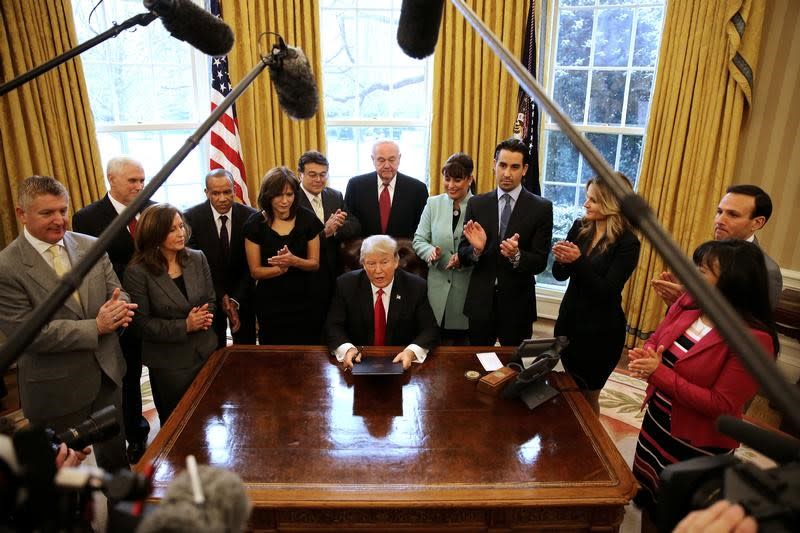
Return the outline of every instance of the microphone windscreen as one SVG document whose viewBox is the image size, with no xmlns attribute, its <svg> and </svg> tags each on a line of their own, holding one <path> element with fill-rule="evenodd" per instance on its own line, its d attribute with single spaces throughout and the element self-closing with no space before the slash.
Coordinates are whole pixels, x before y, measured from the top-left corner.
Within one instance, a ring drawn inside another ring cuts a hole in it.
<svg viewBox="0 0 800 533">
<path fill-rule="evenodd" d="M 207 55 L 220 56 L 227 54 L 232 48 L 234 41 L 234 35 L 232 29 L 223 21 L 195 4 L 190 0 L 181 0 L 159 1 L 150 0 L 145 2 L 145 6 L 158 14 L 165 28 L 173 37 L 186 42 Z"/>
<path fill-rule="evenodd" d="M 398 44 L 405 54 L 416 59 L 423 59 L 433 53 L 438 39 L 439 31 L 443 14 L 444 0 L 403 0 L 402 4 L 397 33 L 397 40 Z"/>
<path fill-rule="evenodd" d="M 270 78 L 274 84 L 280 106 L 292 119 L 310 119 L 316 114 L 318 107 L 318 94 L 316 81 L 312 72 L 307 58 L 301 49 L 288 46 L 283 52 L 283 59 L 276 61 L 270 60 Z"/>
<path fill-rule="evenodd" d="M 197 505 L 193 503 L 193 492 L 190 476 L 185 470 L 175 478 L 169 486 L 162 501 L 154 511 L 146 515 L 137 529 L 137 533 L 194 532 L 214 532 L 218 531 L 239 532 L 245 529 L 250 513 L 251 505 L 241 480 L 235 473 L 201 464 L 197 469 L 201 486 L 206 500 L 204 504 Z"/>
</svg>

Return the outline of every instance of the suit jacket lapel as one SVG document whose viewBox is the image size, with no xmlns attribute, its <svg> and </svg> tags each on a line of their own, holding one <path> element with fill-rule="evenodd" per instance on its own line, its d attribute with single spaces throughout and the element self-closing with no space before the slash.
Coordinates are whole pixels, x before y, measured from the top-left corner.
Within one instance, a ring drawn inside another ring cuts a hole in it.
<svg viewBox="0 0 800 533">
<path fill-rule="evenodd" d="M 154 283 L 160 287 L 164 293 L 168 296 L 178 305 L 182 308 L 190 305 L 187 299 L 181 292 L 173 280 L 169 276 L 166 271 L 158 276 L 154 277 Z M 186 275 L 188 268 L 184 271 L 184 281 L 187 287 L 187 295 L 189 292 L 189 288 L 190 284 Z"/>
<path fill-rule="evenodd" d="M 395 271 L 394 281 L 389 300 L 389 307 L 387 317 L 386 340 L 386 345 L 393 345 L 394 343 L 396 324 L 398 324 L 401 313 L 401 307 L 404 303 L 403 298 L 405 295 L 405 286 L 402 272 L 399 269 Z"/>
<path fill-rule="evenodd" d="M 677 339 L 684 334 L 687 328 L 692 325 L 701 314 L 699 310 L 684 311 L 679 318 L 673 325 L 669 333 L 666 337 L 667 342 L 662 343 L 668 351 Z M 716 328 L 713 329 L 704 336 L 684 355 L 683 359 L 687 359 L 692 357 L 712 346 L 723 341 Z"/>
<path fill-rule="evenodd" d="M 498 203 L 497 188 L 490 195 L 490 204 L 489 206 L 490 210 L 489 227 L 484 228 L 487 234 L 487 247 L 494 247 L 493 243 L 499 243 L 498 237 L 499 231 L 499 216 Z"/>
<path fill-rule="evenodd" d="M 369 211 L 374 222 L 377 228 L 380 228 L 380 214 L 377 183 L 378 177 L 377 172 L 370 173 L 370 180 L 366 189 L 367 198 L 364 204 Z M 391 219 L 391 213 L 390 215 L 390 221 Z"/>
<path fill-rule="evenodd" d="M 321 194 L 322 204 L 323 206 L 324 220 L 327 221 L 333 213 L 337 207 L 333 202 L 335 195 L 330 189 L 326 187 L 323 190 Z"/>
</svg>

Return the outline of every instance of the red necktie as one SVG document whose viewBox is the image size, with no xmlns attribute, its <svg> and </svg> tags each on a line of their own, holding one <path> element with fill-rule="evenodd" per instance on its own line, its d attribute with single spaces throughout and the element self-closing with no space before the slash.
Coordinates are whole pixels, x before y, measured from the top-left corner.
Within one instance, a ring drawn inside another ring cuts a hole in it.
<svg viewBox="0 0 800 533">
<path fill-rule="evenodd" d="M 377 292 L 377 297 L 374 308 L 374 346 L 381 346 L 385 345 L 386 323 L 386 315 L 383 303 L 382 296 L 384 292 L 381 288 Z"/>
<path fill-rule="evenodd" d="M 137 220 L 134 216 L 129 222 L 127 227 L 128 227 L 130 233 L 132 238 L 136 237 L 135 236 L 136 229 L 137 225 Z"/>
<path fill-rule="evenodd" d="M 388 186 L 384 185 L 379 198 L 379 204 L 381 228 L 383 234 L 386 234 L 387 230 L 391 207 L 391 200 L 388 188 Z"/>
</svg>

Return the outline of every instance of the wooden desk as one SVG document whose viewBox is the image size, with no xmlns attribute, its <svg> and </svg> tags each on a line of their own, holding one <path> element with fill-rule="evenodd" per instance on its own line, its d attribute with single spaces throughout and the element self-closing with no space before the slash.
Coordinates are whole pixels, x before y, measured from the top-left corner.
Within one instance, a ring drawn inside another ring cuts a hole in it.
<svg viewBox="0 0 800 533">
<path fill-rule="evenodd" d="M 508 400 L 479 393 L 463 373 L 469 369 L 481 370 L 473 348 L 441 348 L 402 376 L 376 381 L 346 373 L 319 347 L 236 347 L 216 351 L 138 465 L 154 462 L 154 500 L 158 499 L 183 465 L 187 454 L 193 453 L 199 462 L 231 470 L 242 476 L 254 507 L 250 525 L 258 530 L 349 529 L 396 529 L 437 531 L 446 527 L 467 531 L 569 530 L 616 531 L 622 519 L 624 506 L 635 493 L 635 482 L 626 464 L 568 375 L 552 374 L 551 383 L 565 392 L 530 412 L 520 400 Z M 366 353 L 397 353 L 388 348 L 374 348 Z M 496 348 L 501 359 L 508 359 L 509 349 Z"/>
</svg>

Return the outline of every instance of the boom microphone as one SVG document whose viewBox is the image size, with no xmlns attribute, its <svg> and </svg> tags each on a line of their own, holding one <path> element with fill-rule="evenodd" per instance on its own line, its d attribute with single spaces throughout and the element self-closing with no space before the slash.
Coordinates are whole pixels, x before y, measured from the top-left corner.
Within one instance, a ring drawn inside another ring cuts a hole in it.
<svg viewBox="0 0 800 533">
<path fill-rule="evenodd" d="M 271 80 L 274 84 L 280 107 L 293 119 L 310 119 L 316 114 L 318 107 L 318 95 L 316 81 L 310 67 L 308 60 L 302 50 L 298 48 L 287 46 L 282 37 L 278 36 L 279 42 L 273 46 L 272 53 L 263 59 L 269 67 Z"/>
<path fill-rule="evenodd" d="M 234 41 L 234 35 L 232 29 L 223 21 L 196 5 L 190 0 L 143 0 L 144 7 L 160 17 L 165 28 L 173 37 L 186 42 L 207 55 L 220 56 L 227 54 L 232 48 Z"/>
<path fill-rule="evenodd" d="M 205 500 L 201 503 L 195 503 L 191 478 L 188 471 L 184 471 L 173 480 L 168 487 L 165 496 L 155 510 L 145 516 L 138 528 L 136 533 L 176 532 L 180 531 L 205 532 L 244 532 L 251 509 L 251 505 L 239 476 L 231 472 L 210 466 L 200 465 L 198 469 L 200 484 Z"/>
<path fill-rule="evenodd" d="M 423 59 L 433 53 L 438 39 L 439 31 L 443 14 L 444 0 L 403 0 L 402 4 L 397 33 L 397 40 L 398 44 L 405 54 L 416 59 Z"/>
</svg>

